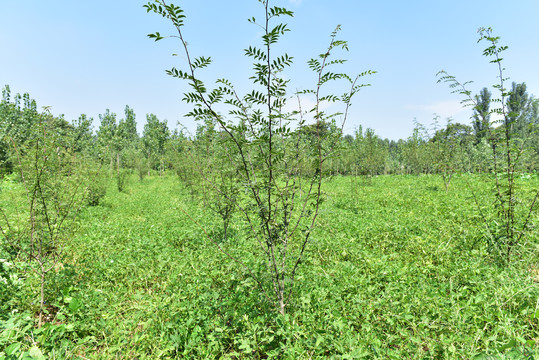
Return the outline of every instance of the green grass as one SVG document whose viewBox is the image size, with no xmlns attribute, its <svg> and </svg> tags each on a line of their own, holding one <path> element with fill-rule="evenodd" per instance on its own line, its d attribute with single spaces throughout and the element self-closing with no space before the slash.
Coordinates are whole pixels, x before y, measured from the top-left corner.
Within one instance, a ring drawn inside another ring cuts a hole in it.
<svg viewBox="0 0 539 360">
<path fill-rule="evenodd" d="M 50 284 L 48 297 L 55 320 L 41 329 L 35 329 L 32 303 L 37 298 L 33 274 L 24 271 L 24 264 L 14 264 L 5 271 L 21 278 L 5 288 L 11 293 L 0 317 L 0 359 L 7 354 L 6 348 L 21 357 L 41 354 L 50 358 L 114 359 L 203 358 L 253 358 L 418 359 L 525 358 L 527 351 L 539 355 L 539 283 L 532 271 L 539 268 L 539 238 L 534 231 L 516 251 L 509 266 L 501 264 L 486 250 L 484 229 L 470 190 L 473 185 L 483 202 L 489 191 L 484 178 L 467 175 L 455 177 L 447 193 L 440 178 L 435 176 L 395 176 L 375 177 L 370 183 L 345 177 L 334 178 L 324 186 L 326 199 L 295 284 L 293 300 L 286 316 L 277 316 L 266 303 L 246 271 L 219 252 L 183 211 L 187 212 L 210 231 L 220 226 L 219 219 L 195 202 L 174 176 L 146 178 L 142 183 L 131 179 L 125 192 L 119 193 L 112 181 L 101 206 L 85 208 L 79 217 L 75 236 L 67 242 L 66 258 Z M 231 224 L 232 235 L 225 245 L 229 249 L 248 250 L 248 241 L 242 237 L 241 221 Z M 521 179 L 523 189 L 537 187 L 538 178 Z"/>
</svg>

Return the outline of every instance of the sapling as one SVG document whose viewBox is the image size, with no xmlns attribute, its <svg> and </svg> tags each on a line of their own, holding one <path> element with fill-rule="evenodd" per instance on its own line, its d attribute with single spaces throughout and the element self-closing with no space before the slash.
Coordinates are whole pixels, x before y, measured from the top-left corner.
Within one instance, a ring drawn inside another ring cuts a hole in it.
<svg viewBox="0 0 539 360">
<path fill-rule="evenodd" d="M 464 148 L 466 147 L 467 143 L 471 142 L 471 129 L 469 126 L 457 123 L 453 123 L 452 119 L 448 117 L 446 127 L 439 129 L 435 127 L 435 131 L 429 143 L 436 171 L 441 174 L 445 187 L 446 192 L 448 192 L 452 180 L 455 174 L 463 169 Z M 439 116 L 435 114 L 435 124 L 438 125 Z"/>
<path fill-rule="evenodd" d="M 534 196 L 527 203 L 518 198 L 521 194 L 516 183 L 517 169 L 526 149 L 527 133 L 516 136 L 514 118 L 519 115 L 514 112 L 515 104 L 508 101 L 514 94 L 505 87 L 508 79 L 505 74 L 501 54 L 509 48 L 498 44 L 499 37 L 493 35 L 491 28 L 481 28 L 477 31 L 480 35 L 478 42 L 488 42 L 488 47 L 484 49 L 483 55 L 491 58 L 490 63 L 496 64 L 498 75 L 498 83 L 492 86 L 500 96 L 496 99 L 492 99 L 488 96 L 474 97 L 468 87 L 470 81 L 461 83 L 453 76 L 444 71 L 438 73 L 439 81 L 448 83 L 453 92 L 464 96 L 463 104 L 474 108 L 475 112 L 482 114 L 483 127 L 486 131 L 492 151 L 492 162 L 494 197 L 492 213 L 496 214 L 494 218 L 486 217 L 478 197 L 474 192 L 474 198 L 482 219 L 484 219 L 488 235 L 489 246 L 502 261 L 509 262 L 514 247 L 520 244 L 523 237 L 527 233 L 539 196 L 539 189 L 534 192 Z M 485 102 L 498 106 L 490 110 Z"/>
<path fill-rule="evenodd" d="M 267 301 L 283 315 L 291 298 L 296 274 L 315 226 L 322 200 L 322 184 L 325 173 L 324 163 L 332 155 L 341 135 L 353 97 L 363 85 L 358 83 L 358 78 L 374 72 L 368 70 L 353 78 L 344 73 L 332 72 L 331 68 L 342 64 L 346 61 L 333 56 L 337 49 L 348 50 L 347 42 L 337 39 L 340 26 L 333 32 L 327 50 L 307 63 L 316 76 L 313 89 L 290 93 L 287 88 L 289 81 L 287 72 L 294 59 L 287 54 L 274 54 L 275 45 L 289 30 L 286 23 L 274 23 L 278 18 L 293 17 L 293 12 L 281 7 L 270 5 L 270 0 L 260 0 L 263 10 L 261 19 L 252 18 L 248 21 L 262 29 L 261 44 L 244 49 L 245 55 L 254 61 L 252 79 L 254 88 L 242 96 L 228 79 L 217 79 L 215 88 L 209 89 L 198 74 L 212 63 L 211 57 L 193 57 L 183 33 L 185 15 L 181 8 L 162 0 L 154 0 L 145 5 L 148 12 L 152 11 L 170 20 L 176 31 L 173 37 L 179 40 L 186 62 L 184 70 L 173 68 L 167 71 L 169 75 L 187 82 L 193 91 L 186 92 L 183 100 L 195 106 L 187 115 L 196 119 L 212 119 L 222 136 L 222 155 L 237 176 L 236 183 L 241 186 L 242 202 L 221 191 L 218 185 L 204 169 L 199 169 L 200 176 L 216 193 L 234 203 L 243 217 L 249 231 L 248 237 L 253 240 L 250 249 L 258 254 L 253 264 L 245 255 L 224 247 L 210 235 L 208 236 L 222 252 L 244 267 L 256 282 Z M 326 92 L 327 85 L 340 80 L 347 84 L 347 91 L 341 96 Z M 339 103 L 343 105 L 342 112 L 330 113 L 323 110 L 323 103 Z M 302 108 L 304 97 L 314 98 L 314 106 L 306 109 Z M 148 36 L 156 41 L 166 38 L 157 32 Z M 297 110 L 289 111 L 292 99 L 297 105 Z M 227 105 L 228 109 L 225 116 L 220 110 Z"/>
<path fill-rule="evenodd" d="M 70 148 L 66 147 L 55 127 L 54 119 L 46 109 L 34 129 L 33 138 L 22 148 L 12 140 L 21 181 L 24 188 L 24 204 L 16 207 L 16 214 L 6 212 L 6 208 L 1 208 L 0 233 L 19 254 L 23 255 L 25 260 L 32 264 L 31 269 L 39 276 L 39 315 L 38 326 L 41 327 L 44 321 L 46 295 L 45 291 L 50 272 L 60 269 L 65 241 L 71 230 L 70 221 L 83 205 L 87 190 L 87 184 L 93 180 L 84 176 L 82 162 Z"/>
<path fill-rule="evenodd" d="M 232 218 L 237 209 L 236 205 L 240 198 L 240 186 L 237 181 L 238 177 L 238 170 L 233 161 L 228 161 L 231 154 L 230 149 L 226 148 L 227 142 L 227 138 L 223 137 L 221 133 L 214 131 L 214 127 L 210 120 L 203 138 L 203 148 L 198 148 L 199 153 L 205 154 L 203 163 L 204 167 L 198 171 L 202 175 L 203 181 L 203 205 L 219 216 L 222 221 L 223 240 L 227 239 L 229 225 Z"/>
</svg>

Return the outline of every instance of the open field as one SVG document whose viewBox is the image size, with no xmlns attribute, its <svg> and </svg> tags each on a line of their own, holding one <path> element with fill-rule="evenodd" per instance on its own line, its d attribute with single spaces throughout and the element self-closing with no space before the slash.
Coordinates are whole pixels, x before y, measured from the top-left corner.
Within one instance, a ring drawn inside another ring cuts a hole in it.
<svg viewBox="0 0 539 360">
<path fill-rule="evenodd" d="M 534 58 L 518 51 L 504 59 L 509 48 L 489 25 L 477 24 L 477 40 L 490 70 L 478 68 L 462 33 L 471 24 L 439 6 L 408 6 L 395 12 L 352 1 L 342 8 L 324 1 L 304 7 L 306 15 L 294 16 L 302 1 L 289 0 L 287 9 L 272 0 L 257 0 L 257 9 L 218 1 L 178 6 L 163 0 L 151 0 L 144 4 L 93 4 L 85 9 L 67 6 L 5 10 L 48 21 L 14 21 L 11 39 L 23 48 L 8 51 L 8 58 L 23 65 L 24 78 L 5 78 L 40 93 L 45 106 L 5 85 L 0 102 L 0 360 L 90 359 L 539 359 L 539 101 L 533 75 L 519 59 Z M 506 29 L 522 29 L 527 18 L 488 2 L 470 20 L 492 20 L 495 11 Z M 161 43 L 167 62 L 147 57 L 158 50 L 129 42 L 128 32 Z M 325 26 L 346 14 L 362 27 L 350 32 L 340 25 Z M 104 17 L 100 24 L 114 23 L 115 30 L 73 27 Z M 157 67 L 179 85 L 152 86 L 159 77 L 152 68 Z M 128 12 L 134 6 L 156 18 L 147 23 Z M 47 41 L 24 41 L 24 32 L 62 42 L 61 47 Z M 237 26 L 248 10 L 251 33 Z M 145 112 L 145 122 L 131 106 L 117 106 L 132 101 Z M 440 96 L 433 86 L 433 74 L 448 94 Z M 373 84 L 382 89 L 378 96 L 362 95 Z M 135 32 L 121 22 L 123 17 L 138 25 Z M 106 48 L 105 38 L 113 41 L 120 54 Z M 20 56 L 27 46 L 40 56 Z M 47 35 L 49 24 L 66 27 Z M 518 19 L 518 26 L 506 27 L 508 18 Z M 518 47 L 526 37 L 508 38 Z M 34 46 L 47 43 L 50 55 Z M 413 118 L 413 132 L 402 131 Z M 358 111 L 351 107 L 361 92 Z M 99 51 L 77 52 L 91 49 L 92 38 Z M 121 72 L 112 69 L 115 61 L 122 64 Z M 413 28 L 416 35 L 406 36 L 405 28 Z M 55 62 L 61 65 L 61 72 L 51 71 Z M 94 106 L 107 102 L 102 114 Z"/>
<path fill-rule="evenodd" d="M 84 208 L 79 216 L 74 237 L 66 242 L 65 257 L 49 284 L 47 297 L 50 322 L 38 330 L 33 327 L 38 279 L 13 258 L 2 264 L 0 275 L 4 279 L 0 309 L 0 359 L 6 358 L 6 348 L 30 357 L 99 359 L 218 358 L 244 358 L 427 359 L 512 358 L 539 357 L 539 233 L 534 230 L 516 250 L 509 265 L 495 261 L 485 244 L 485 231 L 470 189 L 474 187 L 480 203 L 489 190 L 485 177 L 466 175 L 456 176 L 447 193 L 440 176 L 382 176 L 371 178 L 335 177 L 324 184 L 326 199 L 295 283 L 293 299 L 284 317 L 271 310 L 246 272 L 220 252 L 183 212 L 187 212 L 211 234 L 217 234 L 221 221 L 187 193 L 176 176 L 149 177 L 140 182 L 132 176 L 122 194 L 110 183 L 102 205 Z M 223 247 L 241 255 L 248 263 L 250 254 L 241 221 L 234 219 Z M 524 189 L 538 187 L 539 177 L 529 175 L 518 180 Z M 5 180 L 2 186 L 4 196 L 18 185 Z"/>
</svg>

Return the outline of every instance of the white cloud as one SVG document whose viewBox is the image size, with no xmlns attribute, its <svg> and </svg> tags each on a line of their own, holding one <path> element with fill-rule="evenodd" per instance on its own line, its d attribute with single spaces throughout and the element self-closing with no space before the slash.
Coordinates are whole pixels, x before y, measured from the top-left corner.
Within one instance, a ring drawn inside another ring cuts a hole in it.
<svg viewBox="0 0 539 360">
<path fill-rule="evenodd" d="M 286 112 L 299 111 L 301 103 L 301 110 L 304 114 L 308 112 L 314 108 L 316 104 L 315 98 L 305 95 L 300 95 L 298 104 L 298 98 L 292 98 L 288 100 L 283 110 Z M 320 104 L 319 109 L 321 111 L 325 111 L 335 104 L 324 101 Z M 313 121 L 313 118 L 311 114 L 308 114 L 303 116 L 309 123 Z"/>
<path fill-rule="evenodd" d="M 469 107 L 465 107 L 457 100 L 452 100 L 448 101 L 442 101 L 431 104 L 423 105 L 408 105 L 404 107 L 408 110 L 430 112 L 431 114 L 435 114 L 439 115 L 443 119 L 453 117 L 461 113 L 469 111 Z"/>
</svg>

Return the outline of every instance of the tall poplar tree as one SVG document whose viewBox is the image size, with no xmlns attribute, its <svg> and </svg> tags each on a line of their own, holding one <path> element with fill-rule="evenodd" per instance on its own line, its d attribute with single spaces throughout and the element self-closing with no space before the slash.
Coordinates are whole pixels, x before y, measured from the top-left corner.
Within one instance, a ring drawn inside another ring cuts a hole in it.
<svg viewBox="0 0 539 360">
<path fill-rule="evenodd" d="M 475 95 L 475 100 L 477 105 L 474 107 L 473 122 L 473 126 L 475 137 L 475 145 L 482 141 L 481 140 L 487 136 L 490 125 L 490 105 L 492 93 L 485 86 L 478 95 Z"/>
</svg>

